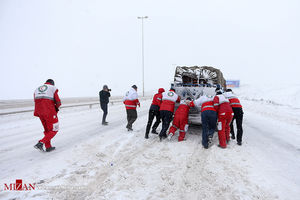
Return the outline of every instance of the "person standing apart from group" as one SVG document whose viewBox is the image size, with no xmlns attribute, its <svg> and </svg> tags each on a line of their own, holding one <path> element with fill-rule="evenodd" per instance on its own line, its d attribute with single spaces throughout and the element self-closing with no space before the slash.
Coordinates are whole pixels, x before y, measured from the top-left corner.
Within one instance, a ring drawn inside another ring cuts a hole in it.
<svg viewBox="0 0 300 200">
<path fill-rule="evenodd" d="M 219 145 L 217 145 L 221 148 L 226 148 L 227 146 L 227 144 L 230 140 L 230 124 L 233 116 L 233 112 L 228 99 L 223 95 L 222 91 L 218 90 L 217 89 L 216 95 L 213 100 L 214 104 L 214 107 L 218 115 L 218 129 Z"/>
<path fill-rule="evenodd" d="M 236 137 L 238 146 L 239 145 L 242 145 L 243 127 L 242 129 L 243 116 L 244 112 L 243 111 L 242 106 L 238 98 L 234 94 L 231 89 L 227 89 L 225 93 L 224 92 L 225 97 L 229 100 L 234 114 L 233 118 L 230 124 L 230 128 L 231 136 L 232 139 L 235 139 L 234 127 L 233 126 L 233 121 L 236 120 L 237 133 L 237 137 Z"/>
<path fill-rule="evenodd" d="M 48 152 L 52 151 L 56 148 L 51 146 L 51 139 L 56 135 L 59 129 L 59 124 L 57 114 L 61 105 L 61 103 L 60 99 L 58 95 L 58 89 L 54 86 L 54 82 L 52 79 L 48 79 L 45 83 L 37 88 L 34 93 L 34 101 L 35 103 L 34 116 L 39 117 L 44 128 L 44 137 L 40 140 L 38 142 L 34 147 L 39 150 Z M 43 147 L 43 146 L 45 145 L 45 151 Z"/>
<path fill-rule="evenodd" d="M 152 131 L 150 131 L 154 134 L 158 134 L 156 131 L 156 130 L 160 123 L 161 122 L 160 111 L 159 111 L 162 100 L 162 93 L 166 91 L 162 88 L 159 88 L 158 93 L 154 95 L 152 102 L 152 103 L 149 110 L 148 121 L 146 129 L 145 138 L 148 139 L 149 137 L 149 133 L 154 117 L 156 117 L 156 120 L 153 126 L 152 127 Z"/>
<path fill-rule="evenodd" d="M 161 131 L 159 135 L 160 140 L 161 140 L 167 137 L 167 134 L 166 134 L 173 116 L 175 104 L 177 101 L 179 104 L 180 100 L 180 97 L 175 93 L 175 89 L 171 88 L 169 91 L 165 92 L 162 93 L 162 102 L 160 108 L 160 114 L 162 121 L 162 127 Z"/>
<path fill-rule="evenodd" d="M 103 111 L 102 124 L 103 125 L 108 125 L 108 121 L 107 123 L 106 119 L 108 113 L 108 109 L 109 97 L 111 96 L 110 93 L 111 89 L 109 89 L 107 85 L 104 85 L 102 90 L 99 92 L 100 106 Z"/>
<path fill-rule="evenodd" d="M 127 116 L 127 123 L 126 127 L 128 131 L 133 131 L 132 126 L 132 124 L 136 121 L 137 117 L 137 113 L 136 108 L 138 105 L 140 108 L 140 103 L 138 99 L 137 88 L 136 84 L 135 86 L 134 84 L 129 91 L 127 91 L 123 99 L 123 102 L 125 105 Z"/>
</svg>

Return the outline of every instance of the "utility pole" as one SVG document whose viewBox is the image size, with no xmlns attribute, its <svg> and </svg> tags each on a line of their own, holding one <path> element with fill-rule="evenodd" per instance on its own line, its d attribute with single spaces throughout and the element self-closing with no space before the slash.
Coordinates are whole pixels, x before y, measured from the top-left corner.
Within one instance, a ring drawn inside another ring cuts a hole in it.
<svg viewBox="0 0 300 200">
<path fill-rule="evenodd" d="M 136 18 L 141 19 L 142 25 L 142 81 L 143 83 L 142 82 L 143 86 L 143 98 L 144 96 L 144 19 L 146 19 L 149 17 L 147 16 L 140 16 L 142 17 L 138 17 Z"/>
</svg>

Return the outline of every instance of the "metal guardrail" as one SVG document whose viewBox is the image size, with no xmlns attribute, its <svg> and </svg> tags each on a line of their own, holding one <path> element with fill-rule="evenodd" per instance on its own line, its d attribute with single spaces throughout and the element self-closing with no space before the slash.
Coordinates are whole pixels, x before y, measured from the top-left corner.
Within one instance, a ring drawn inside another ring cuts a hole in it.
<svg viewBox="0 0 300 200">
<path fill-rule="evenodd" d="M 63 105 L 59 108 L 61 109 L 62 108 L 77 107 L 84 106 L 90 106 L 88 107 L 92 108 L 92 105 L 100 104 L 99 102 L 95 103 L 97 102 L 93 103 L 87 103 L 83 104 L 67 105 Z M 15 114 L 28 112 L 32 112 L 35 110 L 33 109 L 25 109 L 27 110 L 13 111 L 8 112 L 0 113 L 0 116 L 3 115 Z"/>
<path fill-rule="evenodd" d="M 91 109 L 93 105 L 98 105 L 100 104 L 99 100 L 98 102 L 94 102 L 84 103 L 68 105 L 62 105 L 60 108 L 60 109 L 65 108 L 78 107 L 85 106 L 89 106 L 90 110 Z M 28 112 L 32 112 L 35 110 L 33 109 L 27 109 L 25 110 L 13 111 L 0 113 L 0 116 L 4 115 L 15 114 Z M 115 100 L 110 100 L 110 104 L 119 103 L 123 101 L 122 99 L 113 99 Z M 146 100 L 152 98 L 150 97 L 143 97 L 138 99 L 142 100 Z"/>
<path fill-rule="evenodd" d="M 0 113 L 0 116 L 4 115 L 15 114 L 27 112 L 33 112 L 33 110 L 25 110 L 21 111 L 17 111 L 11 112 Z"/>
</svg>

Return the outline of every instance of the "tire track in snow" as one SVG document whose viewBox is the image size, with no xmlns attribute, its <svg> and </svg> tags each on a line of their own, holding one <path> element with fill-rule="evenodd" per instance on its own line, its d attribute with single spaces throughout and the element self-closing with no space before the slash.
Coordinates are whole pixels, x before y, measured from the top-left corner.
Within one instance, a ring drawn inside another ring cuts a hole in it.
<svg viewBox="0 0 300 200">
<path fill-rule="evenodd" d="M 229 144 L 228 149 L 220 149 L 214 145 L 210 149 L 206 150 L 201 147 L 196 147 L 187 164 L 183 179 L 184 181 L 181 187 L 179 199 L 189 199 L 197 197 L 197 199 L 211 199 L 222 200 L 226 199 L 230 200 L 247 199 L 278 199 L 278 197 L 269 192 L 262 189 L 248 177 L 247 167 L 244 167 L 242 161 L 240 165 L 236 165 L 236 162 L 231 158 L 234 158 L 232 151 L 236 151 L 237 147 Z"/>
<path fill-rule="evenodd" d="M 120 104 L 116 104 L 111 106 L 109 111 L 111 115 L 108 119 L 112 119 L 110 125 L 106 127 L 101 125 L 101 121 L 102 113 L 99 108 L 95 109 L 64 109 L 60 116 L 60 130 L 52 142 L 53 145 L 57 147 L 57 150 L 48 155 L 52 157 L 59 156 L 62 152 L 69 151 L 69 147 L 73 147 L 85 141 L 89 141 L 91 137 L 98 137 L 101 133 L 113 128 L 124 125 L 125 128 L 126 119 L 120 120 L 120 115 L 116 114 L 122 112 L 122 115 L 126 116 L 124 105 Z M 31 126 L 18 126 L 18 129 L 14 126 L 8 131 L 2 132 L 2 137 L 0 140 L 1 147 L 0 152 L 0 159 L 3 175 L 12 173 L 15 171 L 25 171 L 27 166 L 29 171 L 33 163 L 44 159 L 45 155 L 39 152 L 33 148 L 37 141 L 39 139 L 43 137 L 42 132 L 42 126 L 38 118 L 33 117 L 31 112 L 26 114 L 20 114 L 22 119 L 26 121 L 26 124 L 31 124 Z M 17 164 L 23 159 L 22 165 Z M 28 154 L 37 155 L 33 157 Z M 1 120 L 5 121 L 5 116 Z M 24 163 L 24 159 L 26 160 L 26 164 Z M 11 115 L 6 117 L 11 118 Z M 11 165 L 15 166 L 12 169 Z M 38 125 L 38 130 L 36 130 Z M 0 178 L 5 178 L 1 176 Z"/>
</svg>

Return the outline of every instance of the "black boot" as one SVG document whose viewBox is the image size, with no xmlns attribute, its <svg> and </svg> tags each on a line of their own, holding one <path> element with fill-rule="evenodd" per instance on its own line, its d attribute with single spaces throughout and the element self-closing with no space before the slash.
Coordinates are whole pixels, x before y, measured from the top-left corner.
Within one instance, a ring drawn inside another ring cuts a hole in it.
<svg viewBox="0 0 300 200">
<path fill-rule="evenodd" d="M 157 130 L 152 130 L 151 133 L 154 134 L 159 134 L 155 131 Z"/>
<path fill-rule="evenodd" d="M 56 149 L 54 148 L 56 147 L 50 147 L 46 149 L 46 152 L 50 152 Z"/>
<path fill-rule="evenodd" d="M 41 142 L 39 142 L 33 147 L 41 151 L 44 151 L 43 147 L 43 143 Z"/>
<path fill-rule="evenodd" d="M 145 137 L 146 140 L 147 138 L 148 140 L 149 136 L 146 132 Z"/>
<path fill-rule="evenodd" d="M 159 135 L 160 141 L 161 141 L 166 138 L 167 138 L 167 135 L 165 134 L 163 135 Z"/>
<path fill-rule="evenodd" d="M 212 144 L 213 137 L 214 136 L 210 135 L 208 137 L 208 146 Z"/>
<path fill-rule="evenodd" d="M 233 139 L 234 141 L 235 137 L 234 133 L 231 133 L 231 139 Z"/>
<path fill-rule="evenodd" d="M 162 141 L 164 139 L 160 136 L 159 135 L 159 140 Z"/>
</svg>

